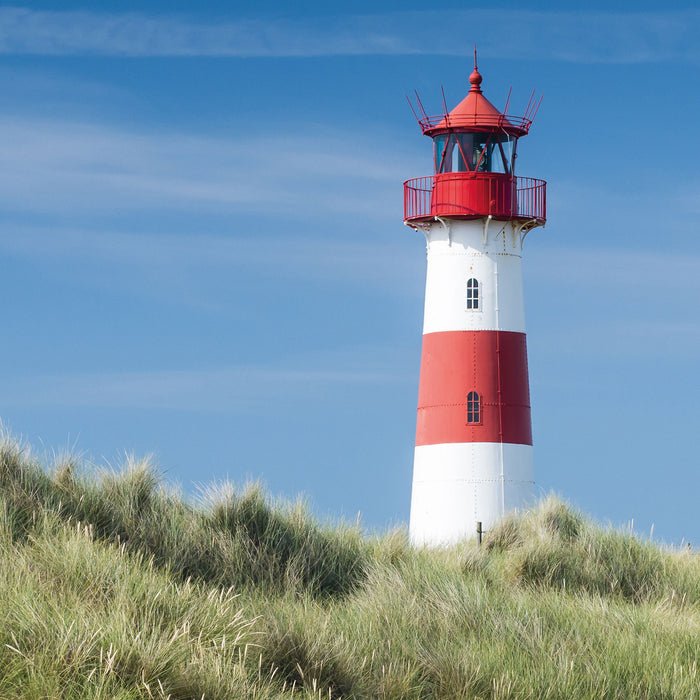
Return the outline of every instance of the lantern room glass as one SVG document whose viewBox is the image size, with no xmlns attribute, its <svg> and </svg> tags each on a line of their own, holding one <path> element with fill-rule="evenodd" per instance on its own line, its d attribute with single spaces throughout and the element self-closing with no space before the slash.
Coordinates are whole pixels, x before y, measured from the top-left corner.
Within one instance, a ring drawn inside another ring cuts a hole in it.
<svg viewBox="0 0 700 700">
<path fill-rule="evenodd" d="M 516 138 L 508 134 L 488 133 L 448 133 L 434 136 L 434 156 L 436 173 L 460 172 L 487 172 L 513 174 L 514 157 Z"/>
</svg>

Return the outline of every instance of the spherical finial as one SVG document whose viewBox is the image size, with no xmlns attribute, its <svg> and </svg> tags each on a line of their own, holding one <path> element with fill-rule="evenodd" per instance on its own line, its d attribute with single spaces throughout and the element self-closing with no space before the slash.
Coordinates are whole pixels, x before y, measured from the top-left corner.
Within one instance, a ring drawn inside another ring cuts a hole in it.
<svg viewBox="0 0 700 700">
<path fill-rule="evenodd" d="M 469 91 L 476 92 L 481 92 L 480 86 L 482 82 L 482 77 L 475 65 L 474 71 L 470 74 L 469 80 L 472 86 Z"/>
<path fill-rule="evenodd" d="M 475 44 L 474 49 L 474 70 L 469 78 L 471 85 L 470 92 L 481 92 L 480 86 L 482 81 L 482 77 L 478 70 L 477 65 L 477 49 Z"/>
</svg>

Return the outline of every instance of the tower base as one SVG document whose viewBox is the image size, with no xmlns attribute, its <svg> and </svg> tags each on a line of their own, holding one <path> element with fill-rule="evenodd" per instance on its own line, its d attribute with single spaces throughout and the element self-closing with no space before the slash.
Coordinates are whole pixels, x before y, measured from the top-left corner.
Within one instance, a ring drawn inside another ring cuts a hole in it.
<svg viewBox="0 0 700 700">
<path fill-rule="evenodd" d="M 481 522 L 483 530 L 488 531 L 505 513 L 526 507 L 534 502 L 534 478 L 532 445 L 497 443 L 453 443 L 416 446 L 415 453 L 410 522 L 410 537 L 412 544 L 436 546 L 453 544 L 462 539 L 476 537 L 477 522 Z M 507 474 L 503 472 L 502 464 L 507 464 Z"/>
</svg>

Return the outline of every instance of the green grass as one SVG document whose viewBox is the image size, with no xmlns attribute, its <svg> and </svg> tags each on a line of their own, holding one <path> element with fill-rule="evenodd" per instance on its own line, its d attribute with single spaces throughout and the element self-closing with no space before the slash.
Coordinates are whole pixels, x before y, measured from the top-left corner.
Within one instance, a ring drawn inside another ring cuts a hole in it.
<svg viewBox="0 0 700 700">
<path fill-rule="evenodd" d="M 557 499 L 546 499 L 535 510 L 503 520 L 478 548 L 472 541 L 450 549 L 417 551 L 409 547 L 403 530 L 368 539 L 355 526 L 319 524 L 298 504 L 274 503 L 255 485 L 238 490 L 226 485 L 211 489 L 195 505 L 165 487 L 149 464 L 127 459 L 120 472 L 95 474 L 72 458 L 46 465 L 7 437 L 0 444 L 0 698 L 402 698 L 622 698 L 700 699 L 700 557 L 688 550 L 674 551 L 594 524 Z"/>
</svg>

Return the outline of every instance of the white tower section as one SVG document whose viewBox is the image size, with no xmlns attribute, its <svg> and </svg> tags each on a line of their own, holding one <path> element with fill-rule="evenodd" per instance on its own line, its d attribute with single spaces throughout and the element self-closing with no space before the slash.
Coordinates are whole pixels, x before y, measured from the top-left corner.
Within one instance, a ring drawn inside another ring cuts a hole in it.
<svg viewBox="0 0 700 700">
<path fill-rule="evenodd" d="M 431 365 L 442 360 L 440 369 L 430 374 L 447 393 L 458 394 L 455 400 L 464 405 L 469 391 L 480 389 L 482 413 L 487 410 L 485 394 L 493 373 L 492 355 L 477 363 L 481 341 L 463 353 L 465 341 L 472 346 L 472 333 L 484 334 L 483 340 L 496 339 L 498 330 L 524 336 L 525 330 L 521 267 L 523 227 L 520 222 L 483 219 L 469 221 L 445 220 L 422 226 L 427 242 L 427 270 L 424 319 L 424 333 L 432 348 Z M 506 512 L 530 503 L 534 495 L 534 475 L 529 421 L 522 425 L 516 442 L 502 442 L 497 430 L 500 421 L 494 424 L 494 430 L 484 432 L 483 417 L 479 426 L 468 428 L 465 405 L 458 409 L 456 432 L 448 436 L 443 413 L 437 435 L 418 435 L 415 452 L 409 535 L 413 543 L 433 545 L 450 544 L 462 538 L 475 536 L 478 521 L 486 531 Z M 472 434 L 478 429 L 485 433 L 482 437 Z M 454 333 L 462 335 L 462 343 L 455 339 Z M 453 357 L 454 366 L 442 358 Z M 515 360 L 520 364 L 524 359 L 516 354 Z"/>
</svg>

